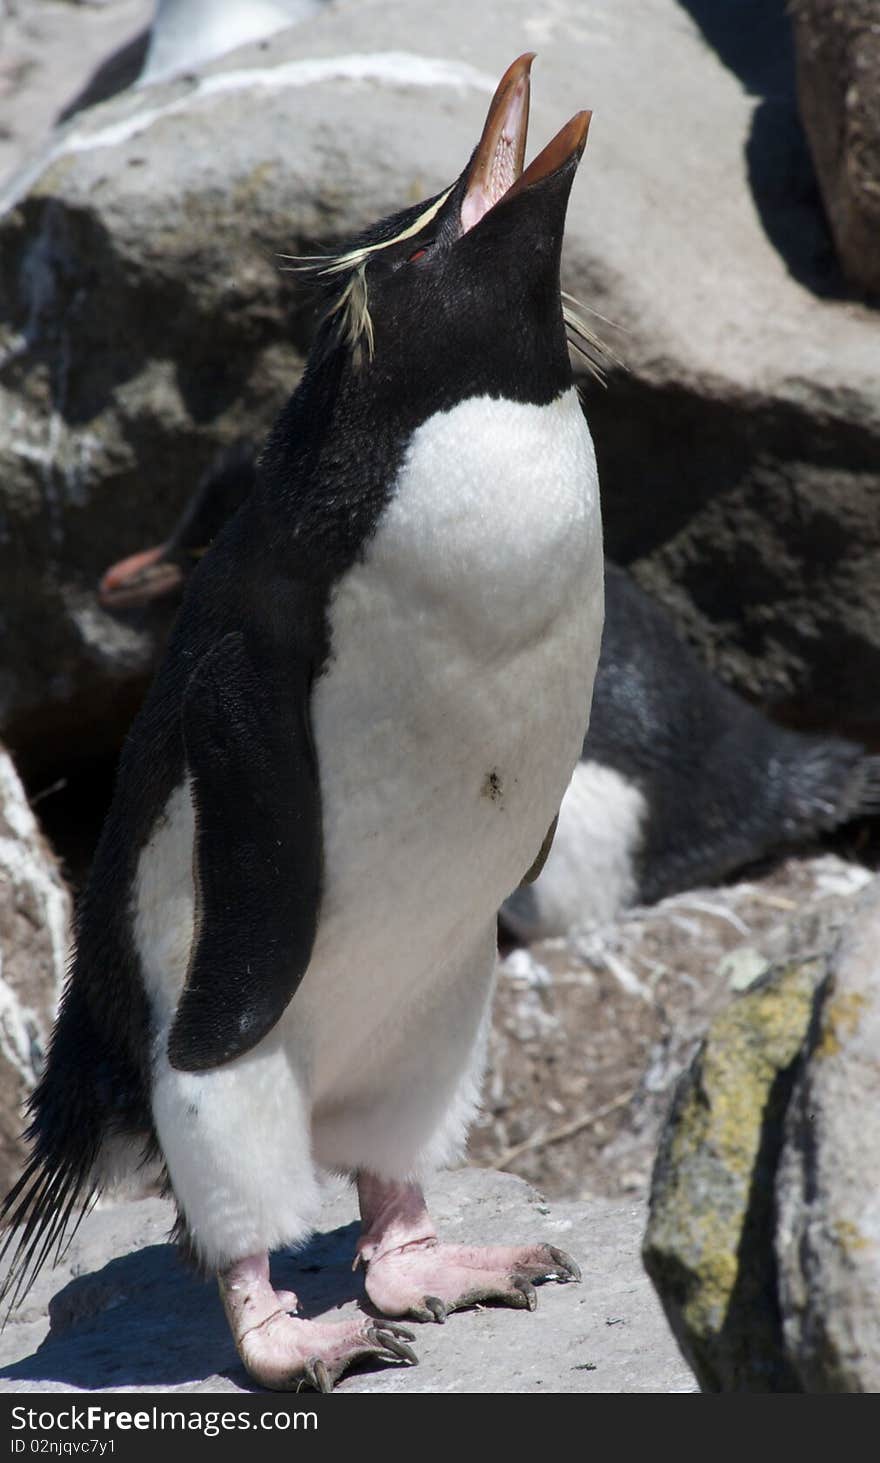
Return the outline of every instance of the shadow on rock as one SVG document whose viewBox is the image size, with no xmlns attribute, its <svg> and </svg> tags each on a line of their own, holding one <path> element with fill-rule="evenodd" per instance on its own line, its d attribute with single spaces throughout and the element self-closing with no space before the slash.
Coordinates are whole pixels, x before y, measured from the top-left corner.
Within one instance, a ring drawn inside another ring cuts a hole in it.
<svg viewBox="0 0 880 1463">
<path fill-rule="evenodd" d="M 768 239 L 784 261 L 793 278 L 821 298 L 839 299 L 852 297 L 839 266 L 806 138 L 798 115 L 793 34 L 785 0 L 693 0 L 680 0 L 724 65 L 737 75 L 748 93 L 758 98 L 745 151 L 748 177 L 757 213 Z"/>
<path fill-rule="evenodd" d="M 132 86 L 141 74 L 148 50 L 150 38 L 150 27 L 144 27 L 131 39 L 116 49 L 102 61 L 98 65 L 84 84 L 58 113 L 55 119 L 56 126 L 62 124 L 79 112 L 105 101 Z"/>
<path fill-rule="evenodd" d="M 61 1382 L 86 1390 L 178 1386 L 221 1373 L 245 1390 L 251 1385 L 237 1357 L 216 1287 L 182 1266 L 172 1245 L 151 1245 L 70 1282 L 50 1302 L 51 1333 L 35 1352 L 0 1371 L 0 1378 L 8 1382 Z M 355 1223 L 318 1235 L 299 1253 L 275 1256 L 272 1269 L 275 1286 L 294 1290 L 300 1301 L 300 1316 L 312 1318 L 362 1296 L 362 1282 L 350 1267 L 360 1226 Z"/>
</svg>

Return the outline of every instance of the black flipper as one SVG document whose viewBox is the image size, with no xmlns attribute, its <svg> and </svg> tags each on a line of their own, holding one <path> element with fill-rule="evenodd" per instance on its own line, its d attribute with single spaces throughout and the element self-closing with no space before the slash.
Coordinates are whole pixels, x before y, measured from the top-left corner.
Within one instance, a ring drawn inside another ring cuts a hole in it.
<svg viewBox="0 0 880 1463">
<path fill-rule="evenodd" d="M 315 937 L 320 899 L 322 842 L 318 775 L 309 722 L 311 668 L 292 661 L 281 668 L 251 654 L 241 632 L 226 635 L 195 669 L 183 699 L 183 734 L 196 814 L 195 874 L 197 895 L 197 932 L 186 982 L 169 1038 L 169 1061 L 180 1070 L 196 1071 L 217 1067 L 247 1052 L 271 1030 L 289 1003 L 308 966 Z"/>
<path fill-rule="evenodd" d="M 550 852 L 558 824 L 559 814 L 554 818 L 543 841 L 538 854 L 532 865 L 523 877 L 522 884 L 530 884 L 536 881 L 543 869 Z"/>
</svg>

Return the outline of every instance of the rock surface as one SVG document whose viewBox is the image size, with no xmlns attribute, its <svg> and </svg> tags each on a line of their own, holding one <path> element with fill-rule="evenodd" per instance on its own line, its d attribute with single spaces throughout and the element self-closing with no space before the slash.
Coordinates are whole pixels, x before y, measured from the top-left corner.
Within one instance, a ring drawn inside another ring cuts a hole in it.
<svg viewBox="0 0 880 1463">
<path fill-rule="evenodd" d="M 429 1191 L 429 1202 L 442 1233 L 487 1242 L 538 1236 L 571 1250 L 583 1267 L 581 1286 L 542 1286 L 536 1313 L 487 1308 L 454 1314 L 444 1326 L 416 1326 L 418 1367 L 383 1367 L 347 1375 L 337 1389 L 343 1392 L 499 1392 L 692 1392 L 695 1385 L 676 1348 L 639 1262 L 638 1247 L 644 1212 L 638 1204 L 562 1203 L 549 1207 L 517 1178 L 465 1170 L 441 1176 Z M 171 1208 L 161 1200 L 142 1200 L 100 1210 L 85 1221 L 61 1269 L 44 1275 L 0 1340 L 0 1390 L 20 1393 L 94 1390 L 238 1393 L 253 1390 L 236 1355 L 215 1288 L 184 1270 L 165 1240 L 171 1221 Z M 355 1196 L 345 1191 L 328 1200 L 323 1220 L 326 1227 L 298 1257 L 275 1260 L 276 1282 L 296 1290 L 306 1316 L 337 1309 L 341 1318 L 353 1311 L 362 1288 L 350 1265 L 357 1232 Z"/>
<path fill-rule="evenodd" d="M 876 1119 L 880 1074 L 880 883 L 875 879 L 842 921 L 840 908 L 830 921 L 819 916 L 786 958 L 718 1015 L 680 1083 L 662 1137 L 653 1176 L 644 1258 L 678 1341 L 705 1391 L 876 1392 L 880 1387 L 880 1218 L 875 1178 L 880 1164 L 880 1129 Z"/>
<path fill-rule="evenodd" d="M 873 508 L 880 456 L 875 317 L 865 308 L 820 297 L 789 269 L 788 245 L 806 236 L 810 205 L 789 196 L 784 175 L 756 179 L 745 163 L 756 98 L 675 0 L 640 0 L 624 12 L 610 0 L 554 4 L 537 15 L 526 0 L 482 7 L 408 0 L 341 0 L 311 22 L 212 65 L 201 77 L 128 92 L 78 117 L 7 199 L 0 230 L 1 467 L 9 534 L 0 545 L 0 575 L 7 586 L 8 643 L 19 647 L 0 684 L 0 726 L 31 769 L 55 766 L 62 733 L 67 757 L 92 757 L 117 743 L 152 662 L 154 647 L 145 629 L 113 622 L 96 604 L 93 587 L 106 564 L 162 536 L 219 443 L 243 431 L 259 434 L 297 377 L 312 328 L 310 309 L 277 266 L 277 253 L 319 250 L 378 216 L 447 183 L 470 153 L 489 95 L 515 44 L 537 48 L 532 133 L 536 148 L 580 105 L 595 107 L 589 154 L 572 200 L 567 238 L 566 283 L 622 329 L 610 333 L 631 369 L 587 397 L 600 457 L 609 550 L 666 602 L 715 668 L 761 700 L 783 702 L 817 722 L 876 722 L 880 708 L 880 526 Z"/>
<path fill-rule="evenodd" d="M 797 46 L 797 72 L 800 112 L 811 147 L 828 216 L 845 273 L 856 287 L 880 297 L 880 71 L 880 0 L 792 0 L 791 10 Z"/>
<path fill-rule="evenodd" d="M 155 8 L 154 0 L 101 0 L 97 3 L 73 3 L 69 0 L 27 0 L 23 3 L 0 4 L 0 183 L 27 160 L 51 129 L 61 111 L 88 82 L 94 70 L 134 39 L 141 36 L 140 57 L 123 69 L 126 84 L 133 80 L 146 48 L 146 29 Z"/>
<path fill-rule="evenodd" d="M 787 860 L 744 881 L 721 888 L 695 889 L 566 940 L 555 940 L 511 952 L 501 964 L 490 1039 L 490 1063 L 480 1115 L 469 1139 L 472 1160 L 513 1170 L 551 1195 L 646 1197 L 660 1132 L 678 1079 L 691 1061 L 713 1017 L 729 1006 L 734 992 L 755 983 L 777 961 L 793 961 L 830 944 L 872 876 L 862 865 L 827 854 Z"/>
<path fill-rule="evenodd" d="M 19 1177 L 24 1149 L 21 1138 L 24 1104 L 39 1075 L 55 1009 L 66 970 L 70 938 L 71 901 L 52 853 L 39 830 L 9 754 L 0 746 L 0 1195 Z"/>
<path fill-rule="evenodd" d="M 812 1037 L 808 1061 L 796 1086 L 786 1117 L 783 1149 L 776 1184 L 776 1202 L 779 1216 L 775 1240 L 786 1351 L 806 1392 L 880 1392 L 880 1136 L 880 881 L 875 880 L 863 897 L 834 958 Z"/>
<path fill-rule="evenodd" d="M 773 1244 L 775 1172 L 781 1146 L 781 1128 L 792 1086 L 794 1066 L 808 1034 L 816 992 L 826 970 L 819 959 L 776 971 L 717 1016 L 692 1065 L 679 1084 L 657 1156 L 651 1191 L 651 1215 L 645 1239 L 644 1260 L 683 1351 L 706 1392 L 773 1391 L 801 1391 L 782 1349 Z"/>
</svg>

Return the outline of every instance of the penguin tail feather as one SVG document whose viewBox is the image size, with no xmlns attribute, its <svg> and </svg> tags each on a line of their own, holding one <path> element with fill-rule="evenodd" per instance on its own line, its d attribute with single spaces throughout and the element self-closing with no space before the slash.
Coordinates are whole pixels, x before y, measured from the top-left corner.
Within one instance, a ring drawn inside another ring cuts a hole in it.
<svg viewBox="0 0 880 1463">
<path fill-rule="evenodd" d="M 149 1117 L 130 1066 L 100 1039 L 77 992 L 68 988 L 62 1002 L 45 1069 L 27 1104 L 29 1123 L 24 1136 L 31 1145 L 31 1158 L 0 1208 L 0 1327 L 4 1328 L 12 1311 L 24 1300 L 47 1261 L 58 1265 L 80 1224 L 109 1180 L 105 1159 L 107 1142 L 117 1135 L 142 1148 L 144 1164 L 150 1159 L 154 1137 Z"/>
<path fill-rule="evenodd" d="M 849 789 L 851 805 L 847 813 L 847 817 L 864 816 L 875 816 L 880 814 L 880 756 L 867 755 L 856 765 Z"/>
<path fill-rule="evenodd" d="M 880 814 L 880 757 L 860 752 L 846 766 L 845 762 L 837 763 L 843 773 L 826 827 L 836 827 L 855 818 Z M 829 770 L 834 765 L 829 758 Z"/>
<path fill-rule="evenodd" d="M 880 815 L 880 756 L 868 754 L 856 744 L 842 739 L 813 739 L 798 736 L 791 765 L 791 791 L 788 812 L 791 833 L 830 831 L 856 818 Z"/>
<path fill-rule="evenodd" d="M 58 1264 L 72 1241 L 81 1222 L 97 1198 L 98 1186 L 88 1180 L 91 1166 L 82 1173 L 79 1164 L 70 1163 L 57 1168 L 48 1167 L 39 1153 L 32 1158 L 21 1177 L 7 1196 L 0 1211 L 0 1219 L 7 1231 L 0 1248 L 0 1267 L 9 1259 L 8 1268 L 0 1284 L 0 1330 L 4 1329 L 13 1311 L 26 1297 L 51 1254 L 53 1266 Z"/>
</svg>

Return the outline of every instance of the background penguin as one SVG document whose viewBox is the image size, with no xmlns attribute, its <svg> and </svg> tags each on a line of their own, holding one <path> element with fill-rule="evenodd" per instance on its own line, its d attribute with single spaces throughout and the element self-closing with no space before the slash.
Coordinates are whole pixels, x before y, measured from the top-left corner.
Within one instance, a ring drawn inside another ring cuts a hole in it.
<svg viewBox="0 0 880 1463">
<path fill-rule="evenodd" d="M 460 1153 L 477 1098 L 496 956 L 496 909 L 537 857 L 583 744 L 603 619 L 601 528 L 593 447 L 572 381 L 558 275 L 567 198 L 586 139 L 589 113 L 578 113 L 523 173 L 531 56 L 521 57 L 501 79 L 477 150 L 456 183 L 437 197 L 375 225 L 343 255 L 319 262 L 329 306 L 301 383 L 268 438 L 254 492 L 197 567 L 159 674 L 124 748 L 116 791 L 79 912 L 77 950 L 43 1078 L 32 1101 L 34 1158 L 4 1208 L 18 1232 L 5 1292 L 13 1304 L 97 1189 L 153 1160 L 163 1167 L 178 1208 L 181 1241 L 218 1278 L 232 1333 L 247 1368 L 261 1384 L 286 1389 L 304 1376 L 323 1389 L 361 1355 L 414 1359 L 407 1334 L 388 1322 L 327 1323 L 290 1316 L 294 1299 L 271 1288 L 268 1251 L 303 1240 L 319 1209 L 318 1167 L 356 1177 L 363 1227 L 358 1249 L 368 1296 L 379 1314 L 442 1321 L 449 1310 L 489 1297 L 531 1309 L 536 1277 L 577 1278 L 573 1261 L 549 1246 L 476 1248 L 438 1242 L 419 1187 L 423 1176 Z"/>
<path fill-rule="evenodd" d="M 56 116 L 56 125 L 132 86 L 150 85 L 195 72 L 232 49 L 266 40 L 283 29 L 311 20 L 326 7 L 330 0 L 157 0 L 151 23 L 103 59 L 82 86 Z"/>
<path fill-rule="evenodd" d="M 200 67 L 230 50 L 268 37 L 282 29 L 309 19 L 320 12 L 328 0 L 157 0 L 156 12 L 150 32 L 149 44 L 139 80 L 140 84 L 152 84 Z"/>
<path fill-rule="evenodd" d="M 784 847 L 807 842 L 851 819 L 880 812 L 880 761 L 855 742 L 830 736 L 809 736 L 779 727 L 718 680 L 680 638 L 669 615 L 640 588 L 626 571 L 606 562 L 605 621 L 590 722 L 581 757 L 563 802 L 552 849 L 537 882 L 524 884 L 503 905 L 502 922 L 509 934 L 528 941 L 614 918 L 622 909 L 717 880 Z M 177 602 L 184 581 L 228 514 L 251 493 L 255 471 L 253 450 L 241 441 L 224 450 L 204 476 L 167 544 L 125 560 L 103 576 L 100 595 L 107 607 Z"/>
<path fill-rule="evenodd" d="M 138 552 L 111 566 L 102 577 L 98 587 L 99 601 L 107 609 L 125 609 L 144 606 L 167 598 L 176 606 L 189 576 L 221 530 L 249 496 L 256 483 L 256 447 L 250 440 L 242 438 L 221 450 L 202 477 L 167 541 L 160 545 Z"/>
<path fill-rule="evenodd" d="M 504 904 L 503 923 L 517 938 L 528 940 L 562 934 L 575 927 L 611 919 L 623 908 L 656 900 L 679 891 L 718 880 L 770 853 L 811 839 L 855 817 L 880 812 L 880 758 L 867 755 L 862 745 L 838 737 L 801 734 L 776 725 L 713 676 L 679 637 L 669 616 L 621 569 L 607 563 L 605 624 L 588 736 L 560 812 L 555 839 L 538 882 L 520 887 Z"/>
</svg>

